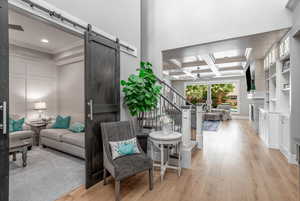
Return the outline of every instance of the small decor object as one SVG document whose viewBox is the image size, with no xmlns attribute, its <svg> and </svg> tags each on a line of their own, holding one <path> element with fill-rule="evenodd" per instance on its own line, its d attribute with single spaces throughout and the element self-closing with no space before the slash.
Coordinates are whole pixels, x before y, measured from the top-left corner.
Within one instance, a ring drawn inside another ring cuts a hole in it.
<svg viewBox="0 0 300 201">
<path fill-rule="evenodd" d="M 283 89 L 287 89 L 290 88 L 290 84 L 288 83 L 284 84 L 283 85 Z"/>
<path fill-rule="evenodd" d="M 63 117 L 59 115 L 58 115 L 54 124 L 53 124 L 52 128 L 59 129 L 68 129 L 70 125 L 71 116 L 70 118 L 70 116 L 64 117 Z"/>
<path fill-rule="evenodd" d="M 119 157 L 126 155 L 130 155 L 138 153 L 140 153 L 140 152 L 137 145 L 137 140 L 136 138 L 132 138 L 132 139 L 121 141 L 110 141 L 109 143 L 111 148 L 112 156 L 113 160 Z"/>
<path fill-rule="evenodd" d="M 79 133 L 84 132 L 85 128 L 85 125 L 81 123 L 77 122 L 75 123 L 74 123 L 70 126 L 69 130 L 75 133 Z"/>
<path fill-rule="evenodd" d="M 286 62 L 285 60 L 282 66 L 282 72 L 283 72 L 288 69 L 290 68 L 290 60 L 286 60 Z"/>
<path fill-rule="evenodd" d="M 133 75 L 133 74 L 129 76 L 128 81 L 122 80 L 120 84 L 124 87 L 122 91 L 125 93 L 124 102 L 127 105 L 132 116 L 136 116 L 141 113 L 150 111 L 157 107 L 159 95 L 162 87 L 156 84 L 157 79 L 153 72 L 152 68 L 152 64 L 148 62 L 141 62 L 141 67 L 136 71 L 140 71 L 138 75 Z"/>
<path fill-rule="evenodd" d="M 40 113 L 39 114 L 38 118 L 41 119 L 42 119 L 42 114 L 44 110 L 47 110 L 47 106 L 45 102 L 38 102 L 34 104 L 34 110 L 36 110 Z"/>
<path fill-rule="evenodd" d="M 172 120 L 166 115 L 162 117 L 161 116 L 161 121 L 163 133 L 168 134 L 168 133 L 172 132 L 172 128 L 173 124 Z"/>
</svg>

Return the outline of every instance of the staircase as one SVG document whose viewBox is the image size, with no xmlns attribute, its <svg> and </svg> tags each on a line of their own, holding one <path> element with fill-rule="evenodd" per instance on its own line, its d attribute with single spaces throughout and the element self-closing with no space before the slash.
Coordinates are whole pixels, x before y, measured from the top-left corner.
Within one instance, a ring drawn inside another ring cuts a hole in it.
<svg viewBox="0 0 300 201">
<path fill-rule="evenodd" d="M 161 118 L 165 117 L 167 116 L 171 121 L 170 127 L 172 127 L 172 131 L 181 132 L 182 130 L 182 109 L 186 107 L 190 107 L 195 108 L 195 106 L 191 103 L 181 94 L 173 87 L 168 84 L 164 81 L 158 78 L 157 79 L 158 83 L 162 86 L 162 90 L 159 98 L 158 107 L 153 110 L 149 112 L 145 112 L 140 114 L 138 118 L 139 125 L 145 129 L 156 130 L 161 130 L 162 128 Z"/>
</svg>

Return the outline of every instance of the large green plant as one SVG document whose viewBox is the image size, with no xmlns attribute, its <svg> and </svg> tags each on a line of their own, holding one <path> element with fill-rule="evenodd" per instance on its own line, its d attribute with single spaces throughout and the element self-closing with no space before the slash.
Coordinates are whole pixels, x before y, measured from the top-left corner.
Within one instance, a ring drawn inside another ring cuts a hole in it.
<svg viewBox="0 0 300 201">
<path fill-rule="evenodd" d="M 133 74 L 129 76 L 128 81 L 122 80 L 120 85 L 124 86 L 123 91 L 125 95 L 124 103 L 127 105 L 132 116 L 135 116 L 142 112 L 150 111 L 156 108 L 161 89 L 161 86 L 156 84 L 157 80 L 153 72 L 152 68 L 152 64 L 148 62 L 141 62 L 140 68 L 137 69 L 138 75 Z"/>
</svg>

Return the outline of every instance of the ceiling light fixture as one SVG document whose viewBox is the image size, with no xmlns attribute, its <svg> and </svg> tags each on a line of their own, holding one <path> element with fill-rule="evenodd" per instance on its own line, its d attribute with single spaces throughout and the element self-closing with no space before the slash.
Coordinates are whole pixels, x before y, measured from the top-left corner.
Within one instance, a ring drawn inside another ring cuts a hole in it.
<svg viewBox="0 0 300 201">
<path fill-rule="evenodd" d="M 49 40 L 44 38 L 40 40 L 42 41 L 40 42 L 45 43 L 49 43 Z"/>
</svg>

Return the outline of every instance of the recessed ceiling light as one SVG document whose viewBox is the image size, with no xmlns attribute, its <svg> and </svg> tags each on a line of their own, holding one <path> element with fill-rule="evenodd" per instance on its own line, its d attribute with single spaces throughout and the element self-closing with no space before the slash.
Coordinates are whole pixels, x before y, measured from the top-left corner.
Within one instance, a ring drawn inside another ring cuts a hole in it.
<svg viewBox="0 0 300 201">
<path fill-rule="evenodd" d="M 45 39 L 41 39 L 41 42 L 44 43 L 49 43 L 49 40 L 48 40 L 44 38 Z"/>
</svg>

